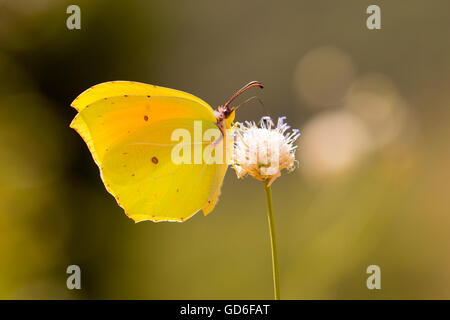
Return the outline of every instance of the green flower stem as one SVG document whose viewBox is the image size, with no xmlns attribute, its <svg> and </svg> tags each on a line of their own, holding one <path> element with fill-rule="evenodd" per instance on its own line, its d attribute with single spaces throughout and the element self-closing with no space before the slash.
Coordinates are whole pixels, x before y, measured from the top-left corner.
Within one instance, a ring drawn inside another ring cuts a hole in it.
<svg viewBox="0 0 450 320">
<path fill-rule="evenodd" d="M 276 238 L 276 233 L 274 221 L 272 200 L 271 189 L 268 185 L 269 181 L 265 179 L 264 186 L 267 205 L 268 213 L 268 220 L 270 232 L 272 259 L 273 274 L 274 292 L 275 300 L 280 300 L 279 278 L 278 257 Z"/>
</svg>

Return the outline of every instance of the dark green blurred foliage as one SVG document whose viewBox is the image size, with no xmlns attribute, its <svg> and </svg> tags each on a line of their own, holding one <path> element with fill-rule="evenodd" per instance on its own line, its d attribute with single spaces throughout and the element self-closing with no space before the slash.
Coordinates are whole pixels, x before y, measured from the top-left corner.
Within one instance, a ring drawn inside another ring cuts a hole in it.
<svg viewBox="0 0 450 320">
<path fill-rule="evenodd" d="M 449 215 L 449 128 L 450 44 L 448 39 L 450 3 L 443 1 L 283 1 L 279 2 L 207 1 L 75 1 L 81 8 L 81 30 L 66 29 L 66 9 L 73 1 L 39 0 L 0 0 L 0 139 L 2 147 L 0 159 L 0 298 L 139 299 L 272 299 L 271 265 L 263 186 L 249 178 L 238 182 L 231 168 L 227 174 L 218 206 L 207 218 L 199 213 L 186 223 L 132 223 L 104 188 L 86 145 L 68 125 L 76 112 L 68 106 L 77 95 L 94 84 L 110 80 L 134 80 L 170 87 L 196 94 L 214 107 L 226 101 L 235 90 L 250 80 L 261 80 L 267 88 L 258 94 L 273 117 L 286 115 L 289 123 L 302 131 L 298 149 L 299 169 L 275 182 L 273 190 L 279 245 L 282 299 L 345 299 L 450 298 Z M 367 6 L 376 2 L 382 9 L 382 30 L 368 31 L 365 24 Z M 78 264 L 82 271 L 82 291 L 70 291 L 65 287 L 67 265 Z M 372 264 L 381 266 L 381 291 L 367 290 L 365 268 Z M 266 112 L 254 101 L 240 109 L 237 120 L 257 120 Z"/>
</svg>

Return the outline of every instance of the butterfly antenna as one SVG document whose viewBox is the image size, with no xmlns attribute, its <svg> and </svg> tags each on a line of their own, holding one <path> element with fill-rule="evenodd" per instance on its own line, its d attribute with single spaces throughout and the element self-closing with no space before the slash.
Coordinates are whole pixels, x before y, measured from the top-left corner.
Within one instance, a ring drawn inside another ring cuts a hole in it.
<svg viewBox="0 0 450 320">
<path fill-rule="evenodd" d="M 269 112 L 267 108 L 264 104 L 262 100 L 258 97 L 257 96 L 253 96 L 248 99 L 244 101 L 244 102 L 237 106 L 232 109 L 234 111 L 238 110 L 240 107 L 246 104 L 255 99 L 259 102 L 263 109 L 265 114 L 268 116 L 270 116 Z"/>
<path fill-rule="evenodd" d="M 252 81 L 244 86 L 240 89 L 226 102 L 224 106 L 223 106 L 225 110 L 229 110 L 232 111 L 229 108 L 230 103 L 236 99 L 236 98 L 247 90 L 254 87 L 258 87 L 262 89 L 264 88 L 263 84 L 261 82 L 257 81 Z"/>
</svg>

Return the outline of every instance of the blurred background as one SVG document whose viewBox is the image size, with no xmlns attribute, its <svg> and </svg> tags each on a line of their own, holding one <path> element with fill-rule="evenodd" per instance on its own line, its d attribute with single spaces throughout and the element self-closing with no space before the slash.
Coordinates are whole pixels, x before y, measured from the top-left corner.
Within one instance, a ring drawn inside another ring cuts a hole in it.
<svg viewBox="0 0 450 320">
<path fill-rule="evenodd" d="M 133 223 L 105 190 L 87 147 L 69 124 L 76 113 L 69 103 L 89 86 L 109 80 L 133 80 L 179 89 L 198 95 L 214 107 L 225 102 L 239 87 L 252 80 L 262 81 L 266 88 L 246 94 L 260 96 L 272 117 L 287 116 L 288 123 L 302 131 L 297 154 L 298 169 L 274 182 L 273 193 L 279 245 L 281 292 L 283 299 L 450 299 L 450 165 L 450 43 L 448 39 L 450 4 L 447 0 L 373 1 L 360 0 L 272 1 L 112 1 L 0 0 L 0 299 L 269 299 L 273 298 L 270 248 L 263 185 L 250 178 L 238 180 L 232 168 L 228 170 L 219 204 L 207 218 L 200 213 L 185 223 Z M 66 289 L 66 267 L 72 264 L 81 266 L 82 290 Z M 366 29 L 366 9 L 371 3 L 380 5 L 382 30 Z M 373 264 L 381 266 L 381 290 L 366 289 L 366 268 Z M 240 109 L 237 120 L 258 120 L 266 111 L 255 101 Z M 73 3 L 81 7 L 81 30 L 66 29 L 67 7 Z"/>
</svg>

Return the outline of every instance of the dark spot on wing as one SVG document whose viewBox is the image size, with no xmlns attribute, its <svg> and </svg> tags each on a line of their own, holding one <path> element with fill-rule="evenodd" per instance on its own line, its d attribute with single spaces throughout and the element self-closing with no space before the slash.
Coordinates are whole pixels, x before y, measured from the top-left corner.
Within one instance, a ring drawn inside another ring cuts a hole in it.
<svg viewBox="0 0 450 320">
<path fill-rule="evenodd" d="M 147 115 L 145 115 L 144 118 L 145 121 L 149 121 L 147 120 L 149 119 Z"/>
<path fill-rule="evenodd" d="M 159 161 L 158 160 L 156 157 L 152 157 L 152 161 L 154 164 L 158 164 Z"/>
</svg>

